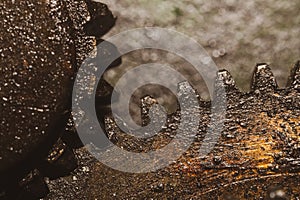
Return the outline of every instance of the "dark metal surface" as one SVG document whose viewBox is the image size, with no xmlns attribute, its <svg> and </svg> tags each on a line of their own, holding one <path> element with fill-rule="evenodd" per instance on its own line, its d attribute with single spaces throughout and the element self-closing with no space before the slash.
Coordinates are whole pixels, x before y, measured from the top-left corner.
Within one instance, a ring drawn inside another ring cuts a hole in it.
<svg viewBox="0 0 300 200">
<path fill-rule="evenodd" d="M 77 149 L 75 156 L 71 147 L 78 147 L 82 145 L 77 137 L 72 120 L 67 121 L 70 115 L 70 99 L 72 83 L 77 69 L 90 51 L 103 40 L 99 39 L 114 25 L 116 19 L 105 5 L 87 0 L 14 1 L 10 0 L 2 0 L 0 4 L 1 27 L 0 32 L 1 43 L 0 50 L 0 110 L 1 114 L 0 135 L 0 199 L 39 199 L 47 194 L 49 185 L 50 193 L 45 199 L 202 199 L 299 199 L 300 161 L 299 111 L 300 107 L 300 62 L 296 64 L 292 71 L 288 86 L 283 89 L 279 88 L 269 67 L 265 64 L 258 64 L 253 75 L 251 91 L 247 93 L 241 93 L 236 87 L 233 79 L 227 71 L 219 71 L 217 84 L 225 84 L 228 102 L 224 129 L 218 143 L 212 152 L 203 157 L 198 157 L 198 150 L 207 131 L 207 126 L 211 118 L 210 103 L 203 101 L 199 96 L 201 119 L 201 126 L 193 144 L 183 156 L 166 168 L 153 173 L 139 174 L 132 174 L 116 171 L 98 162 L 88 154 L 85 148 Z M 180 116 L 179 111 L 168 116 L 168 122 L 157 136 L 146 139 L 137 139 L 129 136 L 117 127 L 107 107 L 113 88 L 102 79 L 98 88 L 96 100 L 99 121 L 103 121 L 105 114 L 108 137 L 117 145 L 129 151 L 138 152 L 145 152 L 162 148 L 173 138 L 179 123 Z M 143 121 L 147 123 L 148 106 L 156 101 L 148 97 L 143 100 Z M 97 54 L 108 55 L 117 49 L 112 45 L 104 49 L 97 49 Z M 107 157 L 118 161 L 121 166 L 123 159 Z M 120 60 L 116 60 L 110 67 L 120 64 Z M 45 183 L 45 176 L 56 180 L 49 180 Z"/>
<path fill-rule="evenodd" d="M 215 148 L 206 156 L 200 158 L 198 150 L 206 133 L 207 126 L 210 119 L 210 103 L 201 100 L 199 110 L 201 114 L 199 131 L 196 140 L 189 149 L 181 158 L 165 168 L 152 173 L 134 174 L 117 171 L 110 168 L 97 161 L 88 154 L 84 148 L 77 151 L 80 160 L 78 169 L 68 177 L 58 179 L 49 183 L 52 193 L 45 199 L 193 199 L 299 199 L 300 193 L 299 187 L 300 175 L 300 143 L 299 126 L 300 120 L 299 61 L 293 69 L 288 86 L 283 89 L 277 87 L 276 81 L 269 67 L 265 64 L 259 64 L 254 71 L 252 83 L 252 90 L 247 93 L 241 93 L 236 87 L 231 75 L 225 70 L 219 71 L 217 84 L 224 84 L 227 93 L 228 103 L 224 129 Z M 124 133 L 116 126 L 112 117 L 107 118 L 106 123 L 109 137 L 119 146 L 129 151 L 138 152 L 145 152 L 161 148 L 171 140 L 179 123 L 179 112 L 170 116 L 165 128 L 155 137 L 146 139 L 136 139 Z M 143 119 L 147 124 L 147 108 L 156 101 L 147 96 L 143 101 Z M 123 164 L 122 156 L 119 157 L 106 157 L 107 160 L 119 161 L 119 165 Z M 100 150 L 98 154 L 104 154 Z"/>
<path fill-rule="evenodd" d="M 44 176 L 55 177 L 67 174 L 77 166 L 76 159 L 71 149 L 67 147 L 68 137 L 63 137 L 64 142 L 58 139 L 64 132 L 70 115 L 72 87 L 76 73 L 82 62 L 101 40 L 100 37 L 113 27 L 116 19 L 104 4 L 98 2 L 69 0 L 65 1 L 58 0 L 42 1 L 31 0 L 27 1 L 20 1 L 2 0 L 0 4 L 1 27 L 0 32 L 1 45 L 0 50 L 0 111 L 1 115 L 0 132 L 1 137 L 0 146 L 0 198 L 23 198 L 24 193 L 29 194 L 28 199 L 39 198 L 48 190 L 40 186 L 41 196 L 38 191 L 37 180 L 42 181 Z M 98 87 L 97 99 L 99 109 L 109 104 L 110 94 L 112 87 L 103 80 Z M 109 55 L 111 49 L 116 47 L 112 45 L 106 49 L 98 49 L 96 53 Z M 120 63 L 120 59 L 113 63 L 110 68 Z M 22 180 L 23 177 L 33 177 Z M 7 195 L 7 191 L 12 194 Z"/>
<path fill-rule="evenodd" d="M 1 64 L 0 73 L 1 97 L 0 101 L 1 119 L 1 140 L 0 153 L 1 157 L 0 162 L 0 171 L 3 176 L 11 175 L 28 169 L 37 157 L 45 155 L 63 128 L 68 115 L 67 114 L 70 92 L 72 84 L 71 79 L 74 74 L 75 70 L 72 64 L 74 57 L 75 46 L 71 38 L 71 28 L 65 13 L 58 17 L 58 13 L 65 9 L 63 5 L 57 6 L 59 10 L 52 9 L 45 2 L 37 1 L 1 1 L 0 5 L 1 9 Z"/>
</svg>

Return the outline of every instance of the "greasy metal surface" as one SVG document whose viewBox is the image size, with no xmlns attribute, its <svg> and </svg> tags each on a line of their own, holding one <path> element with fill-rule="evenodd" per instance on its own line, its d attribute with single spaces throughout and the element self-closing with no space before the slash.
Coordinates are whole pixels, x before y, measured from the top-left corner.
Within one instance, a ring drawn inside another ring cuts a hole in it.
<svg viewBox="0 0 300 200">
<path fill-rule="evenodd" d="M 38 152 L 36 157 L 46 153 L 45 149 L 49 148 L 55 137 L 65 125 L 59 121 L 64 121 L 66 112 L 71 81 L 74 71 L 72 64 L 74 56 L 74 45 L 70 38 L 70 27 L 68 23 L 67 16 L 61 12 L 65 7 L 60 3 L 56 4 L 30 0 L 31 1 L 1 1 L 0 5 L 1 11 L 1 28 L 0 32 L 1 38 L 0 90 L 1 94 L 0 102 L 1 118 L 0 130 L 1 134 L 0 157 L 0 172 L 6 174 L 8 170 L 14 170 L 17 166 L 22 164 L 22 170 L 26 168 L 31 160 L 25 164 L 20 162 L 26 159 L 31 159 L 31 155 L 34 151 Z"/>
<path fill-rule="evenodd" d="M 0 110 L 1 114 L 0 133 L 1 137 L 0 148 L 0 183 L 6 184 L 16 178 L 21 178 L 25 172 L 37 166 L 37 162 L 46 157 L 49 150 L 65 127 L 70 113 L 72 85 L 76 71 L 89 52 L 94 49 L 101 36 L 107 32 L 115 23 L 115 18 L 105 5 L 97 2 L 68 0 L 68 1 L 53 0 L 47 1 L 21 1 L 1 0 L 0 5 L 1 28 L 0 33 L 1 42 L 0 51 Z M 111 87 L 104 81 L 98 88 L 111 91 Z M 98 92 L 100 103 L 105 97 L 101 98 L 102 94 Z M 90 29 L 97 30 L 91 33 Z M 103 52 L 97 50 L 98 54 Z"/>
<path fill-rule="evenodd" d="M 274 76 L 266 64 L 259 64 L 254 71 L 252 83 L 252 90 L 247 93 L 242 93 L 237 89 L 231 76 L 227 71 L 220 71 L 218 77 L 218 84 L 224 83 L 227 93 L 228 103 L 225 123 L 225 127 L 214 150 L 205 156 L 200 157 L 198 151 L 210 120 L 210 106 L 209 102 L 200 101 L 199 109 L 201 114 L 199 132 L 195 141 L 188 151 L 179 159 L 166 168 L 153 173 L 139 174 L 133 174 L 116 171 L 96 161 L 83 149 L 77 151 L 81 165 L 71 176 L 59 179 L 49 183 L 52 193 L 45 199 L 300 199 L 299 183 L 300 179 L 300 140 L 299 129 L 300 117 L 299 112 L 300 108 L 299 77 L 299 61 L 294 68 L 287 89 L 278 89 Z M 117 127 L 111 117 L 106 119 L 109 137 L 118 145 L 130 151 L 145 152 L 163 147 L 172 139 L 180 117 L 178 112 L 170 116 L 167 124 L 159 134 L 153 138 L 143 140 L 130 137 Z M 148 103 L 155 102 L 147 97 L 144 101 L 143 112 L 147 112 Z M 106 157 L 117 161 L 119 158 Z M 144 119 L 147 123 L 147 118 L 144 113 Z M 122 159 L 118 164 L 122 165 Z"/>
<path fill-rule="evenodd" d="M 223 80 L 227 88 L 228 102 L 226 126 L 215 149 L 205 157 L 198 157 L 198 150 L 206 131 L 210 116 L 209 102 L 200 101 L 201 125 L 195 142 L 183 156 L 168 167 L 154 173 L 140 174 L 131 174 L 115 171 L 96 161 L 83 149 L 77 151 L 80 167 L 70 176 L 48 182 L 52 193 L 46 199 L 165 199 L 169 198 L 176 199 L 276 199 L 299 199 L 300 164 L 299 119 L 300 102 L 299 97 L 300 72 L 298 63 L 295 67 L 287 89 L 278 89 L 274 78 L 268 67 L 261 63 L 254 72 L 251 93 L 242 94 L 236 88 L 230 75 L 225 71 L 219 72 L 219 80 Z M 66 0 L 35 1 L 31 0 L 23 2 L 4 0 L 0 4 L 1 25 L 0 98 L 1 119 L 0 130 L 1 139 L 0 146 L 0 161 L 1 183 L 24 173 L 27 169 L 35 167 L 34 163 L 42 154 L 46 154 L 51 145 L 58 136 L 66 121 L 61 119 L 68 116 L 68 94 L 70 90 L 70 81 L 79 65 L 93 46 L 102 40 L 98 39 L 114 25 L 115 19 L 105 5 L 88 0 L 84 1 Z M 179 122 L 180 116 L 178 112 L 169 116 L 169 121 L 158 136 L 143 141 L 129 137 L 118 129 L 111 118 L 107 119 L 108 136 L 116 144 L 130 151 L 139 152 L 153 150 L 163 147 L 172 139 Z M 34 198 L 41 197 L 48 191 L 43 182 L 44 174 L 34 170 L 18 184 L 27 190 Z M 66 167 L 73 168 L 72 154 L 66 154 L 65 144 L 60 144 L 64 147 L 54 148 L 48 158 L 51 167 Z M 99 90 L 97 107 L 99 118 L 103 117 L 102 103 L 107 101 L 112 89 L 106 85 L 106 90 Z M 144 108 L 155 100 L 144 99 Z M 143 112 L 146 124 L 147 107 Z M 97 49 L 98 53 L 109 53 Z M 4 195 L 0 190 L 0 199 Z M 97 28 L 98 22 L 102 25 Z M 119 159 L 108 157 L 107 159 Z"/>
</svg>

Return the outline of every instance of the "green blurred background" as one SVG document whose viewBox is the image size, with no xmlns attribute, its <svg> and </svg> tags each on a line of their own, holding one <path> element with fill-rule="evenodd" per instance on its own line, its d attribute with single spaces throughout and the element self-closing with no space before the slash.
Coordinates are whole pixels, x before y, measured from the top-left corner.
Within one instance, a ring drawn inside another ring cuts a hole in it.
<svg viewBox="0 0 300 200">
<path fill-rule="evenodd" d="M 244 89 L 248 88 L 251 75 L 253 68 L 257 62 L 267 62 L 271 64 L 274 73 L 280 85 L 284 86 L 290 69 L 297 59 L 300 59 L 300 0 L 281 1 L 277 0 L 253 0 L 249 1 L 227 0 L 223 1 L 191 0 L 180 1 L 170 0 L 101 0 L 106 3 L 118 18 L 117 24 L 109 35 L 133 28 L 148 26 L 155 26 L 171 28 L 184 33 L 196 39 L 209 53 L 217 65 L 221 68 L 229 69 L 239 86 Z"/>
<path fill-rule="evenodd" d="M 230 71 L 240 89 L 244 91 L 248 91 L 250 85 L 252 73 L 256 64 L 263 62 L 269 63 L 280 87 L 284 87 L 291 69 L 296 61 L 300 59 L 300 0 L 281 1 L 277 0 L 258 0 L 244 1 L 232 0 L 218 1 L 196 0 L 182 0 L 184 1 L 170 0 L 101 0 L 101 2 L 106 3 L 113 12 L 118 18 L 117 24 L 113 29 L 106 37 L 133 28 L 149 26 L 156 26 L 170 28 L 181 32 L 195 39 L 204 47 L 220 69 L 224 68 Z M 173 55 L 156 51 L 143 50 L 123 57 L 123 64 L 118 69 L 108 72 L 106 77 L 111 83 L 115 83 L 124 70 L 149 62 L 164 62 L 172 64 L 177 69 L 184 74 L 189 76 L 193 85 L 199 90 L 203 98 L 207 98 L 208 94 L 205 87 L 199 78 L 194 75 L 190 70 L 186 68 L 187 63 Z M 167 98 L 157 94 L 161 98 Z"/>
</svg>

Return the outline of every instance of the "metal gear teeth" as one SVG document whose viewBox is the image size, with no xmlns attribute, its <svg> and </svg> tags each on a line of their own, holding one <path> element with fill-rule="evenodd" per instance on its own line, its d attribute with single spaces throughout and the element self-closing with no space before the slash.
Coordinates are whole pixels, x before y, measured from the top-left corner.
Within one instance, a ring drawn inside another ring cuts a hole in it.
<svg viewBox="0 0 300 200">
<path fill-rule="evenodd" d="M 85 2 L 86 2 L 91 18 L 83 27 L 86 34 L 87 35 L 95 36 L 97 39 L 107 33 L 115 24 L 117 18 L 113 16 L 112 12 L 108 9 L 107 5 L 103 4 L 102 3 L 90 0 L 86 0 Z"/>
<path fill-rule="evenodd" d="M 41 162 L 37 169 L 33 169 L 25 178 L 18 183 L 17 190 L 22 192 L 10 191 L 9 192 L 10 199 L 36 199 L 44 197 L 48 192 L 49 190 L 45 181 L 44 177 L 55 178 L 67 175 L 77 167 L 77 160 L 70 145 L 75 141 L 71 139 L 69 140 L 62 136 L 53 147 L 49 153 L 47 159 Z M 72 19 L 74 27 L 81 35 L 82 42 L 89 41 L 90 44 L 96 41 L 96 45 L 103 41 L 99 37 L 103 36 L 115 23 L 116 19 L 104 4 L 90 0 L 80 1 L 68 0 L 66 4 L 73 5 L 75 12 L 70 12 L 70 15 L 74 15 Z M 272 92 L 278 88 L 275 78 L 271 70 L 267 64 L 262 63 L 257 65 L 252 79 L 251 90 L 259 93 L 263 95 Z M 225 91 L 230 100 L 232 96 L 236 96 L 241 93 L 237 88 L 233 79 L 229 72 L 225 70 L 222 70 L 218 72 L 216 80 L 216 89 L 221 85 L 225 86 Z M 96 98 L 97 106 L 100 105 L 97 110 L 101 110 L 102 112 L 100 118 L 104 117 L 104 115 L 110 111 L 103 112 L 103 108 L 111 102 L 109 100 L 112 89 L 111 85 L 104 88 L 108 88 L 108 92 L 98 93 Z M 300 89 L 300 62 L 299 60 L 293 69 L 289 83 L 289 86 L 299 91 Z M 97 54 L 109 56 L 109 55 L 117 52 L 116 47 L 112 44 L 108 43 L 107 49 L 97 49 Z M 110 67 L 116 66 L 120 64 L 121 60 L 116 60 Z M 71 121 L 69 125 L 70 130 L 74 130 L 74 124 Z M 88 12 L 77 12 L 79 10 L 85 10 L 83 4 L 86 5 Z M 79 60 L 85 55 L 82 51 Z M 78 137 L 75 131 L 74 132 L 73 137 Z M 3 196 L 0 192 L 0 198 Z M 148 112 L 146 109 L 144 113 Z M 74 14 L 79 13 L 79 15 Z"/>
<path fill-rule="evenodd" d="M 292 69 L 291 72 L 291 74 L 289 78 L 287 86 L 295 89 L 299 91 L 300 91 L 300 60 L 299 60 Z"/>
<path fill-rule="evenodd" d="M 274 92 L 278 87 L 276 80 L 268 64 L 264 63 L 259 63 L 261 64 L 257 64 L 255 70 L 253 74 L 251 86 L 251 91 L 252 91 L 259 94 L 267 94 L 271 92 Z"/>
<path fill-rule="evenodd" d="M 221 94 L 225 92 L 226 96 L 226 101 L 236 101 L 240 96 L 242 94 L 239 89 L 238 89 L 232 76 L 227 70 L 223 69 L 219 71 L 218 71 L 215 83 L 215 92 L 214 96 L 215 96 L 217 101 L 220 100 L 221 96 L 218 95 L 220 95 L 220 91 L 221 87 L 225 91 L 221 91 Z"/>
<path fill-rule="evenodd" d="M 152 106 L 156 104 L 158 104 L 157 100 L 153 98 L 150 96 L 144 96 L 146 97 L 141 98 L 141 114 L 142 122 L 142 126 L 145 126 L 149 124 L 150 123 L 149 112 L 149 111 L 151 107 Z"/>
<path fill-rule="evenodd" d="M 199 158 L 197 156 L 204 137 L 207 133 L 207 127 L 210 123 L 212 114 L 209 106 L 210 102 L 206 100 L 207 104 L 199 107 L 201 125 L 193 146 L 175 164 L 147 179 L 146 184 L 159 183 L 166 178 L 182 185 L 182 191 L 176 189 L 177 196 L 184 198 L 191 197 L 191 193 L 186 192 L 185 187 L 192 188 L 197 192 L 193 197 L 206 199 L 217 198 L 225 199 L 222 195 L 228 191 L 231 195 L 227 195 L 226 199 L 233 199 L 241 193 L 247 193 L 252 184 L 260 188 L 264 195 L 268 194 L 267 187 L 272 186 L 275 178 L 285 184 L 298 187 L 297 183 L 289 183 L 290 179 L 285 179 L 281 177 L 287 177 L 290 172 L 299 172 L 299 146 L 297 125 L 299 121 L 298 109 L 295 103 L 299 100 L 299 95 L 292 88 L 278 89 L 275 79 L 269 67 L 258 65 L 254 74 L 253 89 L 249 92 L 241 92 L 236 86 L 232 77 L 228 71 L 222 69 L 217 73 L 215 82 L 216 94 L 225 94 L 217 91 L 222 87 L 225 91 L 228 102 L 226 116 L 219 142 L 211 153 Z M 106 122 L 110 137 L 115 140 L 115 144 L 123 147 L 131 151 L 156 150 L 169 143 L 169 138 L 172 138 L 180 123 L 180 109 L 168 116 L 167 122 L 161 131 L 166 138 L 160 137 L 158 142 L 152 146 L 145 142 L 129 138 L 125 129 L 121 130 L 114 121 L 113 116 L 108 116 Z M 125 194 L 121 193 L 117 198 L 132 198 L 137 190 L 144 190 L 143 194 L 136 196 L 138 198 L 144 198 L 151 195 L 158 199 L 162 197 L 149 187 L 140 185 L 138 179 L 127 176 L 123 173 L 122 178 L 126 177 L 133 183 L 130 191 Z M 151 105 L 155 105 L 158 101 L 148 96 L 141 99 L 142 107 L 143 125 L 149 124 L 149 112 Z M 178 98 L 188 98 L 191 90 L 187 82 L 181 82 L 179 86 Z M 104 174 L 96 179 L 102 180 L 104 184 L 113 180 Z M 161 190 L 161 194 L 173 195 L 174 189 L 168 188 Z M 255 188 L 249 199 L 256 199 L 260 195 Z M 111 187 L 106 187 L 102 192 L 107 195 L 111 195 Z M 113 187 L 122 191 L 127 188 L 120 188 L 117 181 Z M 222 120 L 215 120 L 212 124 L 216 125 Z M 264 179 L 271 174 L 270 179 Z M 255 90 L 261 94 L 257 96 Z M 101 168 L 97 170 L 106 170 L 106 168 Z M 193 179 L 185 179 L 186 176 Z M 202 176 L 205 172 L 206 176 Z"/>
<path fill-rule="evenodd" d="M 66 0 L 65 4 L 66 4 L 70 18 L 70 23 L 76 31 L 76 34 L 73 34 L 75 46 L 76 46 L 76 64 L 78 68 L 82 62 L 86 57 L 89 57 L 89 53 L 94 51 L 95 46 L 104 40 L 100 38 L 109 31 L 115 24 L 117 18 L 113 16 L 112 12 L 108 8 L 105 4 L 89 0 Z M 114 52 L 118 52 L 112 43 L 108 46 L 110 50 L 114 49 Z M 120 63 L 120 59 L 117 59 L 110 67 L 115 66 Z M 104 49 L 97 49 L 98 54 L 103 52 L 100 51 Z M 106 49 L 105 55 L 109 55 Z M 107 41 L 106 44 L 110 44 Z"/>
<path fill-rule="evenodd" d="M 79 36 L 75 41 L 76 42 L 76 46 L 78 61 L 80 63 L 87 57 L 89 52 L 96 50 L 95 57 L 88 61 L 93 65 L 100 68 L 108 62 L 102 59 L 104 57 L 110 60 L 111 56 L 119 57 L 109 65 L 108 69 L 115 67 L 121 64 L 120 54 L 116 46 L 109 42 L 103 40 L 101 37 L 105 34 L 115 25 L 116 19 L 106 5 L 102 3 L 89 0 L 82 0 L 78 1 L 72 0 L 67 0 L 69 14 L 72 18 L 72 21 Z M 104 116 L 110 112 L 111 96 L 113 88 L 102 76 L 99 83 L 96 92 L 96 107 L 98 118 L 101 123 L 101 126 L 104 127 Z M 82 147 L 83 145 L 76 131 L 75 125 L 71 116 L 66 129 L 66 133 L 62 137 L 63 141 L 70 146 L 75 147 Z M 87 49 L 85 43 L 89 44 L 90 49 Z M 103 42 L 101 46 L 98 45 Z"/>
<path fill-rule="evenodd" d="M 24 178 L 17 183 L 0 192 L 0 199 L 39 199 L 44 197 L 49 193 L 49 189 L 45 181 L 45 177 L 52 179 L 68 175 L 77 168 L 77 159 L 72 149 L 81 148 L 83 145 L 76 131 L 75 125 L 71 117 L 69 120 L 65 131 L 53 146 L 45 160 L 39 162 L 35 169 L 31 170 Z M 95 50 L 95 46 L 104 41 L 100 38 L 105 34 L 115 25 L 116 19 L 106 5 L 99 2 L 95 2 L 90 0 L 66 0 L 59 3 L 65 6 L 66 10 L 63 14 L 67 14 L 69 17 L 68 21 L 60 22 L 69 24 L 74 30 L 72 34 L 73 40 L 69 42 L 76 45 L 76 52 L 74 66 L 75 72 L 80 67 L 80 63 L 86 58 L 91 51 Z M 111 111 L 108 107 L 113 89 L 111 85 L 109 84 L 102 78 L 97 89 L 96 96 L 97 110 L 101 110 L 99 118 L 99 121 L 104 121 L 104 115 Z M 97 48 L 97 53 L 95 59 L 100 56 L 109 58 L 111 56 L 120 55 L 115 45 L 108 42 L 105 42 L 104 48 Z M 109 65 L 109 68 L 115 67 L 121 64 L 122 60 L 119 58 Z M 56 11 L 53 13 L 54 17 L 58 16 L 61 13 L 53 8 Z M 56 1 L 50 1 L 50 5 L 56 5 Z M 98 60 L 93 60 L 96 65 Z"/>
<path fill-rule="evenodd" d="M 235 84 L 235 82 L 233 78 L 229 72 L 227 70 L 223 69 L 224 70 L 220 70 L 217 74 L 216 82 L 216 86 L 221 85 L 223 85 L 225 88 L 226 92 L 238 92 L 238 90 Z"/>
<path fill-rule="evenodd" d="M 180 82 L 177 87 L 178 97 L 179 102 L 180 100 L 185 99 L 186 102 L 188 102 L 187 105 L 182 104 L 181 106 L 186 107 L 188 105 L 194 105 L 193 102 L 194 102 L 192 98 L 191 97 L 194 93 L 197 97 L 199 95 L 191 86 L 188 81 L 182 81 L 184 82 Z"/>
<path fill-rule="evenodd" d="M 256 93 L 258 89 L 258 92 L 262 95 L 270 93 L 274 93 L 278 88 L 275 78 L 269 66 L 265 64 L 258 64 L 253 75 L 252 85 L 250 93 L 246 94 L 251 96 L 252 92 Z M 239 101 L 239 97 L 246 95 L 241 92 L 237 87 L 233 78 L 230 73 L 226 70 L 221 70 L 216 74 L 216 79 L 215 86 L 216 90 L 222 86 L 225 90 L 227 96 L 227 100 L 230 101 L 229 106 L 235 104 Z M 142 98 L 142 115 L 144 119 L 143 126 L 149 123 L 148 115 L 150 106 L 158 102 L 150 96 L 145 96 L 147 97 Z M 292 85 L 293 89 L 297 85 L 299 78 L 299 61 L 292 71 Z M 181 82 L 178 87 L 183 87 L 182 91 L 187 91 L 187 82 Z M 97 109 L 99 113 L 102 108 L 101 106 Z M 186 96 L 184 92 L 180 95 Z M 206 107 L 202 108 L 200 105 L 200 109 L 206 109 Z M 197 96 L 198 95 L 196 91 L 195 91 Z M 199 97 L 202 101 L 204 100 Z M 110 92 L 106 93 L 107 94 Z"/>
<path fill-rule="evenodd" d="M 96 57 L 92 62 L 96 63 L 97 64 L 101 63 L 106 64 L 106 63 L 109 64 L 108 69 L 110 69 L 119 66 L 122 62 L 121 55 L 116 46 L 113 44 L 107 41 L 100 39 L 98 39 L 96 44 L 97 46 L 97 53 Z M 111 63 L 107 63 L 112 60 L 113 57 L 117 57 L 118 58 Z M 98 60 L 98 58 L 101 58 L 101 60 Z M 104 60 L 102 59 L 105 58 Z M 100 44 L 102 45 L 99 45 Z"/>
<path fill-rule="evenodd" d="M 107 64 L 109 64 L 108 69 L 119 66 L 122 62 L 119 51 L 115 45 L 100 38 L 107 32 L 115 25 L 116 19 L 106 5 L 98 2 L 87 0 L 84 1 L 84 6 L 81 6 L 82 2 L 80 3 L 76 1 L 72 0 L 67 0 L 74 6 L 71 6 L 73 11 L 77 11 L 86 7 L 88 13 L 83 12 L 82 14 L 75 13 L 74 15 L 73 23 L 77 24 L 76 29 L 80 33 L 79 37 L 80 37 L 77 41 L 77 46 L 80 51 L 79 47 L 86 47 L 81 41 L 89 41 L 89 43 L 93 43 L 93 45 L 88 45 L 93 47 L 94 53 L 96 49 L 96 54 L 88 62 L 94 66 L 98 68 L 104 67 Z M 111 112 L 110 106 L 111 102 L 111 97 L 113 90 L 113 88 L 102 76 L 97 87 L 95 100 L 98 120 L 102 128 L 104 128 L 104 117 Z M 70 146 L 80 147 L 84 145 L 80 139 L 76 131 L 75 125 L 71 117 L 69 120 L 68 126 L 66 128 L 66 133 L 62 137 L 63 141 Z M 79 60 L 81 63 L 87 55 L 87 50 L 86 48 L 79 52 Z M 117 57 L 117 59 L 111 63 L 107 62 L 111 60 L 111 57 Z M 106 59 L 102 60 L 104 56 Z M 102 44 L 99 46 L 100 42 Z"/>
<path fill-rule="evenodd" d="M 250 93 L 252 92 L 263 95 L 268 95 L 268 93 L 273 93 L 279 89 L 276 79 L 269 65 L 265 63 L 260 63 L 256 65 L 256 66 L 252 76 L 251 87 Z M 243 94 L 237 87 L 233 78 L 227 70 L 223 69 L 219 70 L 216 77 L 215 88 L 217 90 L 222 87 L 225 89 L 226 95 L 230 97 L 229 100 Z M 291 71 L 291 75 L 290 75 L 288 80 L 287 87 L 293 89 L 300 91 L 300 61 L 297 61 Z"/>
</svg>

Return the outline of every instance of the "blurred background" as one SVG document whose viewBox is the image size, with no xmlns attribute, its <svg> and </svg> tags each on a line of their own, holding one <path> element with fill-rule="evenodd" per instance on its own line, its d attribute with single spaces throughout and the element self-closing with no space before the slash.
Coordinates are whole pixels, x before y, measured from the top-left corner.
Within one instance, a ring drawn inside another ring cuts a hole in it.
<svg viewBox="0 0 300 200">
<path fill-rule="evenodd" d="M 246 1 L 230 0 L 217 1 L 197 0 L 184 0 L 180 1 L 174 0 L 100 0 L 109 7 L 118 18 L 117 24 L 113 29 L 106 37 L 110 36 L 129 29 L 148 26 L 155 26 L 164 27 L 176 30 L 196 39 L 206 50 L 220 69 L 224 68 L 230 71 L 240 89 L 244 91 L 248 91 L 250 85 L 252 73 L 256 64 L 263 62 L 269 63 L 280 87 L 284 87 L 291 69 L 295 62 L 300 59 L 300 0 L 281 1 L 277 0 L 267 0 L 263 1 L 257 0 Z M 106 78 L 113 84 L 117 81 L 118 77 L 122 76 L 122 72 L 127 69 L 149 62 L 166 62 L 171 64 L 182 73 L 188 76 L 192 83 L 199 91 L 204 100 L 208 98 L 208 94 L 205 86 L 199 77 L 194 75 L 188 68 L 188 63 L 174 55 L 168 53 L 151 50 L 144 50 L 135 52 L 123 57 L 123 64 L 118 68 L 112 71 L 108 72 Z M 161 90 L 157 90 L 153 96 L 166 100 L 161 94 L 167 94 L 167 91 Z M 142 96 L 139 92 L 137 92 L 137 96 Z M 163 91 L 160 95 L 157 91 Z M 173 102 L 170 98 L 167 102 Z"/>
</svg>

